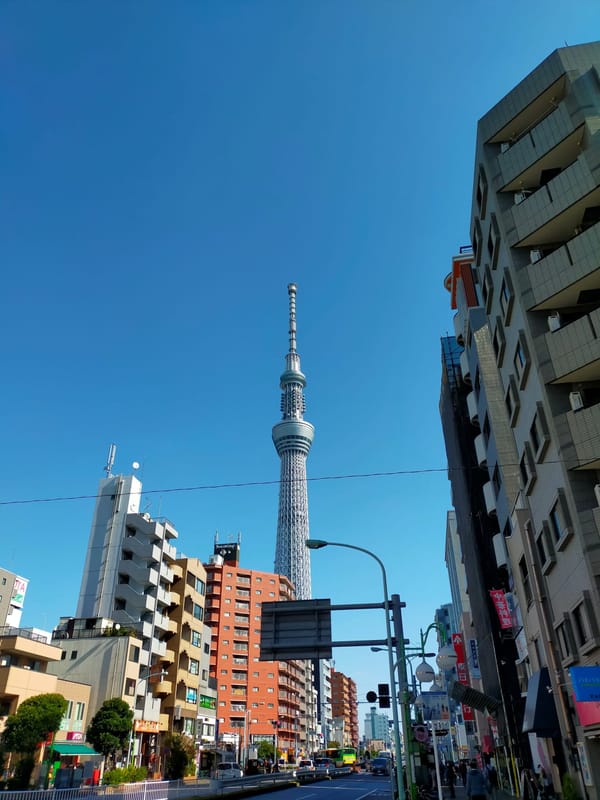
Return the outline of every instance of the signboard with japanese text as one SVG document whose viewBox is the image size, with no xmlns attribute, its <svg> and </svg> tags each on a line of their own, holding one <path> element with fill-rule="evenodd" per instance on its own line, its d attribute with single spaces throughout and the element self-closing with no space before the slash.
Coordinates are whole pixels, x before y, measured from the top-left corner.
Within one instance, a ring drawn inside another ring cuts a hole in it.
<svg viewBox="0 0 600 800">
<path fill-rule="evenodd" d="M 499 621 L 501 630 L 512 629 L 512 616 L 506 598 L 504 590 L 490 590 L 490 595 L 495 606 Z"/>
<path fill-rule="evenodd" d="M 479 663 L 478 645 L 476 639 L 472 638 L 468 640 L 468 661 L 471 677 L 475 679 L 480 679 L 481 675 Z"/>
<path fill-rule="evenodd" d="M 580 702 L 600 702 L 600 667 L 596 666 L 590 666 L 588 667 L 571 667 L 569 671 L 573 687 L 575 699 Z"/>
</svg>

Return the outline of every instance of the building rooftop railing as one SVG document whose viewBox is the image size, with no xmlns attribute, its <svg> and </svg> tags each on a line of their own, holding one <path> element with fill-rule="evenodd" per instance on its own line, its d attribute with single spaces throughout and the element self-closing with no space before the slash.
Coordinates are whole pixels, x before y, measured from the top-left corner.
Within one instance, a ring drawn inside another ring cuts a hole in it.
<svg viewBox="0 0 600 800">
<path fill-rule="evenodd" d="M 49 634 L 39 633 L 27 628 L 20 628 L 9 626 L 0 626 L 0 638 L 13 637 L 17 637 L 25 638 L 30 640 L 49 644 Z"/>
</svg>

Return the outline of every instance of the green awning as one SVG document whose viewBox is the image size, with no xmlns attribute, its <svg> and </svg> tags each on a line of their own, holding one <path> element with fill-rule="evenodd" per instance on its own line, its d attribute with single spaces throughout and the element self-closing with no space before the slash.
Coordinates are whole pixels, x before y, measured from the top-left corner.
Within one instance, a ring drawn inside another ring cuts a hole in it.
<svg viewBox="0 0 600 800">
<path fill-rule="evenodd" d="M 91 746 L 79 743 L 71 743 L 55 742 L 52 746 L 53 751 L 66 756 L 85 755 L 90 756 L 102 754 L 96 752 Z"/>
</svg>

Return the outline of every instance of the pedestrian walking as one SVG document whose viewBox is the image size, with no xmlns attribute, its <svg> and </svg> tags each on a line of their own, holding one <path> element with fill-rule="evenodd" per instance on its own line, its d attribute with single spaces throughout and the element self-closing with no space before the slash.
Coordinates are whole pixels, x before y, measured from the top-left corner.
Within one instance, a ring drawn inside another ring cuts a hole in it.
<svg viewBox="0 0 600 800">
<path fill-rule="evenodd" d="M 471 760 L 467 774 L 466 791 L 467 798 L 474 800 L 487 800 L 487 782 L 483 773 L 479 768 L 476 760 Z"/>
<path fill-rule="evenodd" d="M 467 774 L 468 769 L 467 767 L 467 763 L 465 760 L 461 760 L 459 764 L 459 770 L 463 787 L 466 786 Z"/>
<path fill-rule="evenodd" d="M 449 788 L 449 793 L 451 799 L 456 797 L 455 791 L 456 777 L 456 773 L 452 762 L 448 762 L 446 766 L 446 781 Z"/>
<path fill-rule="evenodd" d="M 494 765 L 490 762 L 485 766 L 484 774 L 488 784 L 488 791 L 492 799 L 495 800 L 497 792 L 498 786 L 498 776 L 497 771 Z"/>
<path fill-rule="evenodd" d="M 521 790 L 523 800 L 538 800 L 539 789 L 535 777 L 530 769 L 526 768 L 522 771 Z"/>
</svg>

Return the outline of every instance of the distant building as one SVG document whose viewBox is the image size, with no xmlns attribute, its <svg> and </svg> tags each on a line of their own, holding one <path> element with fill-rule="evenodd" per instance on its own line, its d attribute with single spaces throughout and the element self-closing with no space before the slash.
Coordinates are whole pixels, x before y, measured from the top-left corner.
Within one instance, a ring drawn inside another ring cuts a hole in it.
<svg viewBox="0 0 600 800">
<path fill-rule="evenodd" d="M 6 626 L 10 626 L 18 628 L 20 624 L 24 602 L 28 581 L 21 577 L 5 569 L 0 568 L 0 627 Z"/>
<path fill-rule="evenodd" d="M 383 743 L 384 747 L 378 749 L 390 749 L 391 744 L 390 727 L 390 720 L 387 715 L 377 712 L 376 707 L 371 707 L 369 712 L 366 713 L 364 725 L 366 746 L 370 751 L 373 747 L 373 742 L 379 743 Z"/>
<path fill-rule="evenodd" d="M 337 740 L 342 745 L 347 746 L 358 747 L 359 737 L 357 696 L 357 690 L 355 680 L 334 669 L 331 674 L 331 701 L 334 724 L 336 728 L 336 734 L 330 738 Z M 338 734 L 340 727 L 339 720 L 344 721 L 341 727 L 343 734 L 343 739 L 339 739 Z"/>
</svg>

